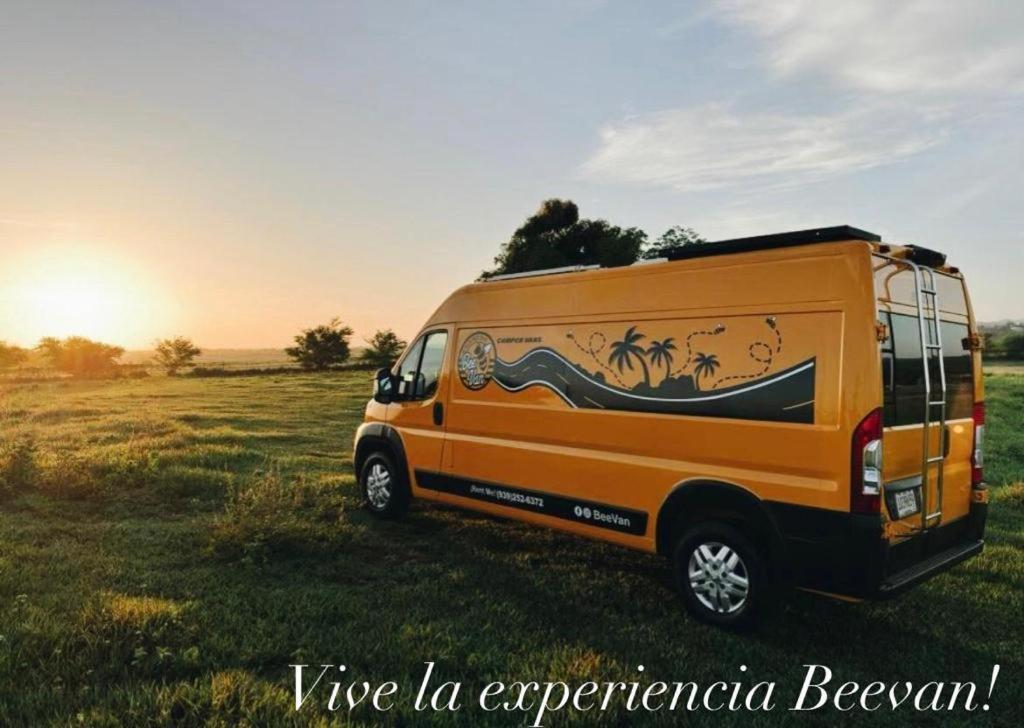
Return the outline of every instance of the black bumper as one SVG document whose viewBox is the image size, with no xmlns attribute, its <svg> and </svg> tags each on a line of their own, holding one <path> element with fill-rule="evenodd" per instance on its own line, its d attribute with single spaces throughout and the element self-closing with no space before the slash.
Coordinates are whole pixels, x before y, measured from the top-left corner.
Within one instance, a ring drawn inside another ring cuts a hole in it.
<svg viewBox="0 0 1024 728">
<path fill-rule="evenodd" d="M 774 503 L 771 509 L 782 534 L 792 580 L 798 586 L 864 599 L 882 599 L 891 597 L 981 552 L 988 504 L 974 503 L 968 516 L 892 544 L 885 540 L 881 517 L 845 513 Z"/>
</svg>

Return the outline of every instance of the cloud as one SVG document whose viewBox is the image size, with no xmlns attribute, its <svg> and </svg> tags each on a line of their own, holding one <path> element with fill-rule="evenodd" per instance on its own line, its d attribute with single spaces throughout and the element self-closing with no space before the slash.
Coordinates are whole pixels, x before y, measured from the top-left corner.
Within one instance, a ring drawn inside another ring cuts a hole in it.
<svg viewBox="0 0 1024 728">
<path fill-rule="evenodd" d="M 667 186 L 683 191 L 709 189 L 742 182 L 782 187 L 805 184 L 833 175 L 869 169 L 901 160 L 939 144 L 947 135 L 940 116 L 909 107 L 881 108 L 865 105 L 832 114 L 810 114 L 767 112 L 741 113 L 728 106 L 710 104 L 705 106 L 646 114 L 601 129 L 599 150 L 582 166 L 583 175 L 591 179 Z"/>
<path fill-rule="evenodd" d="M 715 0 L 718 15 L 724 22 L 741 28 L 762 39 L 769 67 L 782 76 L 821 75 L 846 88 L 887 93 L 961 93 L 1024 91 L 1024 45 L 1020 37 L 1024 22 L 1024 3 L 1019 0 L 942 1 L 930 0 L 859 0 L 855 2 L 823 2 L 819 0 Z"/>
<path fill-rule="evenodd" d="M 836 175 L 866 170 L 904 160 L 947 141 L 955 128 L 998 112 L 1001 105 L 1016 109 L 1024 93 L 1024 43 L 1019 41 L 1024 22 L 1024 0 L 985 0 L 978 2 L 864 0 L 842 3 L 817 0 L 713 0 L 711 17 L 757 40 L 756 51 L 776 84 L 786 84 L 789 97 L 814 99 L 817 105 L 839 109 L 824 114 L 758 109 L 738 104 L 706 104 L 636 116 L 601 127 L 599 149 L 580 168 L 584 178 L 666 186 L 681 190 L 698 190 L 745 183 L 763 187 L 798 186 Z"/>
</svg>

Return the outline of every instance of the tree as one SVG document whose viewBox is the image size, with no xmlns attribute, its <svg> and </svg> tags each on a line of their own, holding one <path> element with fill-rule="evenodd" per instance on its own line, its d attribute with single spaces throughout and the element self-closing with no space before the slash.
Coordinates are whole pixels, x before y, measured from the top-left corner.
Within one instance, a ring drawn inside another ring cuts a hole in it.
<svg viewBox="0 0 1024 728">
<path fill-rule="evenodd" d="M 327 324 L 304 330 L 294 338 L 296 346 L 284 349 L 286 354 L 297 361 L 306 370 L 324 370 L 333 365 L 340 364 L 348 360 L 350 354 L 349 339 L 353 333 L 351 327 L 344 325 L 338 318 L 334 318 Z"/>
<path fill-rule="evenodd" d="M 494 260 L 496 267 L 480 276 L 486 278 L 496 275 L 578 265 L 598 265 L 609 267 L 628 265 L 636 261 L 646 238 L 646 233 L 635 227 L 623 229 L 602 220 L 580 219 L 576 204 L 568 200 L 550 199 L 543 202 L 539 210 L 524 222 L 503 245 L 498 255 Z"/>
<path fill-rule="evenodd" d="M 715 354 L 705 354 L 699 351 L 694 358 L 696 365 L 694 371 L 694 379 L 698 384 L 702 377 L 713 375 L 720 364 Z"/>
<path fill-rule="evenodd" d="M 625 333 L 621 341 L 614 342 L 611 347 L 611 352 L 608 363 L 617 365 L 620 373 L 626 368 L 633 371 L 632 358 L 636 357 L 642 368 L 645 384 L 649 386 L 650 382 L 649 371 L 644 358 L 645 354 L 644 348 L 636 343 L 646 336 L 636 331 L 636 326 L 632 326 Z"/>
<path fill-rule="evenodd" d="M 369 364 L 379 367 L 391 367 L 407 346 L 407 342 L 401 339 L 390 329 L 379 330 L 369 339 L 365 340 L 369 347 L 362 352 L 362 359 Z"/>
<path fill-rule="evenodd" d="M 194 345 L 190 339 L 181 336 L 172 338 L 155 341 L 155 354 L 154 359 L 157 364 L 164 369 L 169 376 L 175 376 L 180 369 L 194 366 L 193 360 L 202 353 L 200 349 Z"/>
<path fill-rule="evenodd" d="M 680 226 L 674 226 L 664 232 L 660 237 L 644 250 L 641 257 L 647 259 L 662 257 L 671 249 L 708 242 L 693 229 Z"/>
<path fill-rule="evenodd" d="M 93 377 L 108 376 L 116 372 L 118 368 L 117 360 L 124 352 L 124 348 L 93 341 L 77 335 L 62 340 L 51 337 L 42 338 L 37 348 L 49 361 L 52 366 L 59 371 L 78 377 Z"/>
<path fill-rule="evenodd" d="M 651 357 L 651 363 L 656 366 L 663 361 L 665 366 L 666 374 L 666 380 L 670 375 L 672 362 L 674 358 L 671 352 L 677 349 L 674 343 L 674 337 L 668 337 L 662 341 L 653 341 L 647 350 L 647 354 Z"/>
<path fill-rule="evenodd" d="M 24 349 L 15 345 L 10 345 L 3 341 L 0 341 L 0 369 L 10 368 L 18 365 L 24 362 L 28 356 L 28 352 Z"/>
<path fill-rule="evenodd" d="M 1014 359 L 1024 359 L 1024 333 L 1016 332 L 1005 336 L 1000 343 L 1004 354 L 1007 358 Z"/>
</svg>

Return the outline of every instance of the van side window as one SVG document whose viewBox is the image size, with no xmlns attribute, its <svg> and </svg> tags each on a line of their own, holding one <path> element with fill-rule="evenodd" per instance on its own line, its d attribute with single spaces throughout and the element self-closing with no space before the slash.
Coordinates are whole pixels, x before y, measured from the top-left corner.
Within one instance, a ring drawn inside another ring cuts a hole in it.
<svg viewBox="0 0 1024 728">
<path fill-rule="evenodd" d="M 420 337 L 414 344 L 407 349 L 406 354 L 401 361 L 396 372 L 398 379 L 398 397 L 401 399 L 409 399 L 413 390 L 415 380 L 422 352 L 424 337 Z"/>
<path fill-rule="evenodd" d="M 447 340 L 447 331 L 428 333 L 425 344 L 413 397 L 417 399 L 427 399 L 433 396 L 436 392 L 443 363 L 445 347 Z"/>
<path fill-rule="evenodd" d="M 399 398 L 403 400 L 415 400 L 428 399 L 436 393 L 443 362 L 448 333 L 444 331 L 435 331 L 420 337 L 409 349 L 399 365 L 397 373 L 399 380 Z"/>
</svg>

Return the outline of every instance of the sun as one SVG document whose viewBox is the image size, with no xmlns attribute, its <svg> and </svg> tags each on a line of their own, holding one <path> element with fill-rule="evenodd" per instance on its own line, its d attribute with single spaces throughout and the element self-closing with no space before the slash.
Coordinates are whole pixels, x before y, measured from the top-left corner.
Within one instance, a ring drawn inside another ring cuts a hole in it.
<svg viewBox="0 0 1024 728">
<path fill-rule="evenodd" d="M 141 345 L 153 338 L 167 312 L 166 302 L 146 275 L 114 257 L 81 250 L 65 250 L 36 255 L 22 262 L 21 270 L 17 272 L 12 298 L 16 309 L 18 328 L 34 340 L 47 336 L 62 338 L 69 336 L 83 336 L 112 344 L 132 347 Z"/>
<path fill-rule="evenodd" d="M 108 337 L 117 333 L 118 321 L 127 302 L 114 282 L 93 278 L 82 278 L 72 275 L 41 281 L 27 289 L 25 302 L 35 317 L 39 319 L 53 335 L 66 336 L 74 333 L 93 336 Z"/>
</svg>

